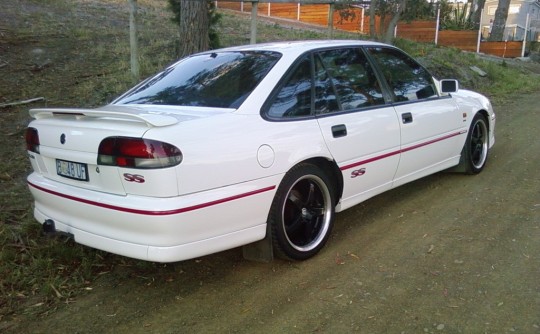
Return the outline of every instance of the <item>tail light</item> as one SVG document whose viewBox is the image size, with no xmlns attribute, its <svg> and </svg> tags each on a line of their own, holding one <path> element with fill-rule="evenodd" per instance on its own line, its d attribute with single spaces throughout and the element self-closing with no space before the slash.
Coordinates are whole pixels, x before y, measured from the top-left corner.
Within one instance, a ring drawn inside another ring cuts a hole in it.
<svg viewBox="0 0 540 334">
<path fill-rule="evenodd" d="M 154 140 L 148 139 L 124 137 L 107 137 L 100 143 L 98 151 L 98 164 L 103 165 L 143 169 L 150 169 L 170 167 L 175 166 L 181 163 L 183 157 L 181 151 L 176 147 L 170 144 Z"/>
<path fill-rule="evenodd" d="M 39 148 L 40 144 L 39 137 L 37 129 L 31 127 L 27 127 L 25 136 L 26 142 L 26 146 L 27 150 L 39 154 Z"/>
</svg>

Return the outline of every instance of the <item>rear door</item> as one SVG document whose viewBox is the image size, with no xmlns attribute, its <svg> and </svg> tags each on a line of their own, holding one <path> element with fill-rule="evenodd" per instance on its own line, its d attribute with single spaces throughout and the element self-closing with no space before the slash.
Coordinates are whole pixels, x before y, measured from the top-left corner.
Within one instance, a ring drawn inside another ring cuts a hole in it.
<svg viewBox="0 0 540 334">
<path fill-rule="evenodd" d="M 358 48 L 344 48 L 317 52 L 313 55 L 314 83 L 314 108 L 325 142 L 343 174 L 344 186 L 341 209 L 344 209 L 390 188 L 399 162 L 400 130 L 399 122 L 393 107 L 387 104 L 378 79 L 362 50 Z"/>
</svg>

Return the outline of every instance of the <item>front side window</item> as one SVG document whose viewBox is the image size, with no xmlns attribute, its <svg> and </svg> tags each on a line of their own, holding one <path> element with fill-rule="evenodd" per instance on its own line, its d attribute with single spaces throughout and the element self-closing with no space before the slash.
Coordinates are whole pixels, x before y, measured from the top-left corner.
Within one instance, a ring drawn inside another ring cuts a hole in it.
<svg viewBox="0 0 540 334">
<path fill-rule="evenodd" d="M 395 97 L 396 102 L 414 101 L 438 96 L 437 95 L 433 79 L 429 72 L 411 58 L 398 50 L 389 48 L 370 48 L 369 51 L 379 66 Z"/>
<path fill-rule="evenodd" d="M 113 103 L 119 104 L 147 104 L 228 108 L 238 108 L 241 104 L 262 80 L 279 59 L 281 55 L 275 52 L 252 51 L 254 52 L 224 52 L 210 53 L 189 57 L 142 83 L 126 93 Z"/>
</svg>

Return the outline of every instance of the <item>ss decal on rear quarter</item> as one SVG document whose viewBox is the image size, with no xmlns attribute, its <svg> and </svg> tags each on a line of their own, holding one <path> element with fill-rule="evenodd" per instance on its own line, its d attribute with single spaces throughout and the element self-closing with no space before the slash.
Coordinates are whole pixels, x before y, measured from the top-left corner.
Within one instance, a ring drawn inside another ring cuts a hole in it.
<svg viewBox="0 0 540 334">
<path fill-rule="evenodd" d="M 123 176 L 125 181 L 130 182 L 140 183 L 144 183 L 145 181 L 144 176 L 142 175 L 136 174 L 124 173 Z"/>
</svg>

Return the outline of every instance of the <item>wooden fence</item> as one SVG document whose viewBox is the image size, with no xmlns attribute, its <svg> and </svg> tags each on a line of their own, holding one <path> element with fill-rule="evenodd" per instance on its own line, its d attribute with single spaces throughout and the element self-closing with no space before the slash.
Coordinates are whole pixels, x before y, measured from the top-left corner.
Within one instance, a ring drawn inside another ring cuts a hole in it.
<svg viewBox="0 0 540 334">
<path fill-rule="evenodd" d="M 258 15 L 295 20 L 306 23 L 324 26 L 329 26 L 330 5 L 326 4 L 275 3 L 259 2 L 257 9 Z M 369 14 L 360 8 L 350 8 L 346 10 L 348 19 L 344 19 L 343 10 L 335 10 L 333 14 L 333 28 L 363 34 L 369 34 Z M 436 35 L 436 21 L 414 21 L 409 23 L 405 22 L 399 22 L 396 31 L 396 36 L 398 37 L 426 43 L 435 43 Z M 437 45 L 455 47 L 466 51 L 477 52 L 478 31 L 456 31 L 444 30 L 438 32 Z M 481 41 L 479 52 L 508 58 L 521 57 L 523 43 L 518 41 L 500 42 L 489 42 Z M 251 12 L 252 6 L 251 2 L 238 2 L 216 1 L 217 7 L 246 12 Z M 375 24 L 375 31 L 379 34 L 380 20 L 377 16 Z"/>
<path fill-rule="evenodd" d="M 523 48 L 523 42 L 517 41 L 510 41 L 506 42 L 481 42 L 480 47 L 480 52 L 505 58 L 514 58 L 521 57 Z"/>
<path fill-rule="evenodd" d="M 398 37 L 426 43 L 433 42 L 435 41 L 436 29 L 436 21 L 415 21 L 413 22 L 399 22 L 397 28 L 397 35 Z"/>
</svg>

